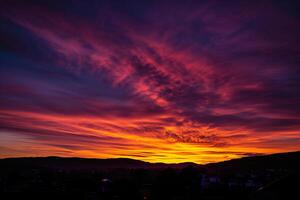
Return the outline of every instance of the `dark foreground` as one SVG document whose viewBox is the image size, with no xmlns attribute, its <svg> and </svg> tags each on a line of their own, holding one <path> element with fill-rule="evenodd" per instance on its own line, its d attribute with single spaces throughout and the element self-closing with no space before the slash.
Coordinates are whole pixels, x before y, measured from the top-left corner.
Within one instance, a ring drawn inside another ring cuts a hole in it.
<svg viewBox="0 0 300 200">
<path fill-rule="evenodd" d="M 164 164 L 154 164 L 128 159 L 91 159 L 50 157 L 44 158 L 30 158 L 0 159 L 0 199 L 53 199 L 108 200 L 140 200 L 144 199 L 153 200 L 204 200 L 239 199 L 243 200 L 262 199 L 268 200 L 279 199 L 287 200 L 300 198 L 300 152 L 277 154 L 265 156 L 252 157 L 205 165 L 198 165 L 191 163 L 174 164 L 170 165 Z"/>
</svg>

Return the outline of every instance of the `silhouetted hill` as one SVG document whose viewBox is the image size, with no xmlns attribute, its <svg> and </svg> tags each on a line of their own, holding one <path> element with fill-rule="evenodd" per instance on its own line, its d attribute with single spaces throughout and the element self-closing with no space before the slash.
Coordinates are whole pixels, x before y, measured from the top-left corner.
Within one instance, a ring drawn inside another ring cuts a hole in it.
<svg viewBox="0 0 300 200">
<path fill-rule="evenodd" d="M 96 199 L 111 200 L 140 200 L 144 199 L 155 200 L 169 199 L 174 200 L 216 199 L 221 200 L 228 199 L 232 200 L 243 199 L 277 199 L 292 200 L 299 190 L 300 162 L 300 152 L 287 153 L 249 157 L 204 165 L 192 163 L 167 164 L 163 163 L 152 163 L 126 158 L 103 159 L 47 157 L 23 158 L 12 158 L 0 159 L 0 193 L 1 199 L 50 199 L 68 199 L 79 200 L 83 199 L 90 200 Z M 288 199 L 289 194 L 294 195 Z"/>
<path fill-rule="evenodd" d="M 126 158 L 99 159 L 87 158 L 76 158 L 54 157 L 34 157 L 14 158 L 10 158 L 0 159 L 0 168 L 15 168 L 13 167 L 22 168 L 43 168 L 73 170 L 95 170 L 100 169 L 98 170 L 113 169 L 137 169 L 139 168 L 150 169 L 179 168 L 183 168 L 189 166 L 199 166 L 198 164 L 192 163 L 167 164 L 163 163 L 152 163 Z"/>
<path fill-rule="evenodd" d="M 245 157 L 226 161 L 217 163 L 212 163 L 205 165 L 205 167 L 211 170 L 218 171 L 222 170 L 223 171 L 229 171 L 236 172 L 248 170 L 257 170 L 268 169 L 273 170 L 271 169 L 294 170 L 299 170 L 300 168 L 300 151 L 296 151 L 298 152 L 281 153 L 268 155 L 259 156 Z"/>
<path fill-rule="evenodd" d="M 192 166 L 198 168 L 204 168 L 208 170 L 219 171 L 232 171 L 249 170 L 253 169 L 257 170 L 269 168 L 270 169 L 300 169 L 300 151 L 296 152 L 292 152 L 260 156 L 247 157 L 225 161 L 224 162 L 205 164 L 207 165 L 201 165 L 189 162 L 185 163 L 172 164 L 158 163 L 152 163 L 126 158 L 99 159 L 89 158 L 78 158 L 52 157 L 54 156 L 46 157 L 34 157 L 10 158 L 0 159 L 0 168 L 13 168 L 15 167 L 20 168 L 43 168 L 79 170 L 84 169 L 88 170 L 107 169 L 116 169 L 120 168 L 127 169 L 136 169 L 140 168 L 149 169 L 156 169 L 173 168 L 177 169 L 184 168 L 188 166 Z"/>
</svg>

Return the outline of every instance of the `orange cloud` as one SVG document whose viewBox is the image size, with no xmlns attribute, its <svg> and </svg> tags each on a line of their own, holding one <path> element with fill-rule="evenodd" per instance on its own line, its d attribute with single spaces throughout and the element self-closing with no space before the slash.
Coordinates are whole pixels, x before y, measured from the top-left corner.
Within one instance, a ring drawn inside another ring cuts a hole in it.
<svg viewBox="0 0 300 200">
<path fill-rule="evenodd" d="M 170 10 L 164 3 L 142 6 L 143 12 L 137 13 L 130 7 L 120 11 L 109 3 L 79 12 L 73 12 L 85 2 L 78 1 L 67 10 L 56 2 L 51 2 L 49 7 L 35 3 L 13 5 L 7 2 L 3 7 L 2 18 L 8 30 L 0 33 L 6 39 L 4 49 L 1 53 L 1 77 L 0 84 L 1 99 L 0 126 L 2 157 L 40 155 L 80 156 L 105 158 L 110 157 L 128 157 L 154 162 L 180 162 L 191 161 L 201 163 L 214 162 L 248 155 L 299 150 L 300 144 L 299 91 L 299 71 L 297 65 L 299 45 L 295 45 L 299 31 L 298 21 L 275 6 L 268 7 L 270 16 L 261 11 L 265 4 L 239 3 L 228 7 L 210 3 L 200 3 L 193 6 L 176 4 Z M 273 23 L 275 17 L 281 26 Z M 272 34 L 268 34 L 268 30 L 273 30 Z"/>
</svg>

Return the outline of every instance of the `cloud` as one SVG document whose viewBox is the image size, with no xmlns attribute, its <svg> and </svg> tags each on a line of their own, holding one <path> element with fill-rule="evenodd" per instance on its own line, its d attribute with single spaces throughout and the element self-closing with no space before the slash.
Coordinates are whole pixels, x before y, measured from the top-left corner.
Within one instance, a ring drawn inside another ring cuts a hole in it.
<svg viewBox="0 0 300 200">
<path fill-rule="evenodd" d="M 32 137 L 32 143 L 43 143 L 46 152 L 53 153 L 62 149 L 72 155 L 76 153 L 85 156 L 95 155 L 105 157 L 121 155 L 143 156 L 151 162 L 163 155 L 167 161 L 177 161 L 173 145 L 182 150 L 184 154 L 192 154 L 189 158 L 197 162 L 211 162 L 208 156 L 196 157 L 193 152 L 210 154 L 214 159 L 212 151 L 219 150 L 227 159 L 252 153 L 269 153 L 294 149 L 272 141 L 268 137 L 273 137 L 283 141 L 292 134 L 295 139 L 293 143 L 299 149 L 298 135 L 300 120 L 299 94 L 298 89 L 300 85 L 299 77 L 300 73 L 298 65 L 300 39 L 299 16 L 287 5 L 275 1 L 255 3 L 234 1 L 228 2 L 198 2 L 190 1 L 185 4 L 173 2 L 171 6 L 165 2 L 155 1 L 148 3 L 137 1 L 131 1 L 127 3 L 100 1 L 76 1 L 71 5 L 57 1 L 48 1 L 42 4 L 32 0 L 25 4 L 20 1 L 3 3 L 1 10 L 1 21 L 4 28 L 0 30 L 0 37 L 4 44 L 1 48 L 0 123 L 2 129 Z M 151 153 L 148 157 L 139 152 L 146 151 Z M 161 144 L 161 149 L 157 147 L 156 142 Z M 226 151 L 232 147 L 235 151 Z M 226 158 L 219 155 L 220 160 Z M 118 151 L 118 147 L 125 152 Z M 230 156 L 226 152 L 233 152 Z M 183 156 L 177 160 L 184 160 Z"/>
</svg>

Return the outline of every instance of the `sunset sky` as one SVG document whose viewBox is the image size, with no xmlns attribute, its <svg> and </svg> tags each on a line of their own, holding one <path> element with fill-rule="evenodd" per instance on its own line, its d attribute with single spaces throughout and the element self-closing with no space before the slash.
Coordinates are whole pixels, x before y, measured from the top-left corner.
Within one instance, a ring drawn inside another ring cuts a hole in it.
<svg viewBox="0 0 300 200">
<path fill-rule="evenodd" d="M 33 0 L 23 1 L 7 0 L 0 3 L 0 157 L 53 156 L 108 158 L 127 157 L 152 162 L 163 162 L 170 163 L 185 162 L 208 163 L 248 156 L 300 150 L 300 1 L 162 1 L 134 1 L 118 0 L 114 1 L 80 0 L 69 1 L 53 0 L 43 1 Z"/>
</svg>

